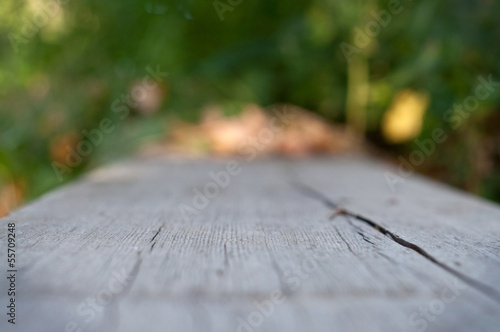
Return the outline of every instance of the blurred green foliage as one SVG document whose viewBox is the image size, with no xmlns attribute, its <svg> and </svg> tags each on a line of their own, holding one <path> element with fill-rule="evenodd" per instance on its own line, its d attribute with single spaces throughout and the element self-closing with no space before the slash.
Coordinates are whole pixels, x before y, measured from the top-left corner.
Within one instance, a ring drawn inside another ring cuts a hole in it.
<svg viewBox="0 0 500 332">
<path fill-rule="evenodd" d="M 348 63 L 341 48 L 342 43 L 354 43 L 356 27 L 363 31 L 367 23 L 375 20 L 372 11 L 377 13 L 388 8 L 388 1 L 335 0 L 285 1 L 221 1 L 226 7 L 222 21 L 213 1 L 189 0 L 58 1 L 32 0 L 3 0 L 0 10 L 0 99 L 0 175 L 5 183 L 13 179 L 22 183 L 27 197 L 32 198 L 60 183 L 51 167 L 58 138 L 69 139 L 68 134 L 97 128 L 102 118 L 111 118 L 118 127 L 83 162 L 63 179 L 69 180 L 86 168 L 123 155 L 145 140 L 157 137 L 173 117 L 196 122 L 204 105 L 253 102 L 262 105 L 283 102 L 293 103 L 316 112 L 332 121 L 346 122 L 346 96 L 350 92 Z M 391 18 L 359 53 L 367 65 L 367 82 L 370 93 L 364 108 L 366 113 L 365 134 L 372 142 L 395 154 L 406 154 L 415 147 L 411 141 L 398 145 L 388 145 L 380 134 L 383 116 L 398 91 L 409 89 L 429 93 L 430 102 L 420 136 L 427 138 L 435 127 L 448 130 L 450 138 L 420 168 L 426 172 L 451 183 L 500 201 L 499 101 L 500 92 L 496 91 L 473 112 L 461 128 L 452 131 L 442 116 L 455 103 L 472 94 L 479 75 L 500 79 L 500 2 L 493 0 L 470 1 L 464 0 L 409 0 L 400 2 L 402 10 Z M 123 121 L 112 109 L 112 101 L 129 92 L 134 83 L 146 76 L 148 66 L 170 72 L 163 89 L 167 92 L 159 111 L 151 115 L 134 111 Z"/>
</svg>

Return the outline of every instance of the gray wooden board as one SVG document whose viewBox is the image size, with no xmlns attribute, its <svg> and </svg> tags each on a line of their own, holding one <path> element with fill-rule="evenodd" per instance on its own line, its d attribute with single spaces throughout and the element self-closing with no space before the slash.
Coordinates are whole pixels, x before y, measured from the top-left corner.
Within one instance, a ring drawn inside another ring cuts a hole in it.
<svg viewBox="0 0 500 332">
<path fill-rule="evenodd" d="M 100 169 L 67 186 L 48 194 L 1 220 L 0 247 L 7 256 L 7 223 L 15 222 L 17 235 L 17 314 L 15 327 L 6 322 L 7 279 L 0 280 L 1 331 L 324 331 L 499 331 L 500 324 L 500 208 L 493 204 L 414 175 L 392 190 L 383 176 L 391 167 L 361 156 L 346 157 L 303 160 L 266 159 L 249 162 L 239 160 L 241 170 L 198 214 L 190 213 L 184 219 L 179 209 L 180 204 L 192 205 L 193 188 L 203 189 L 212 179 L 209 172 L 225 170 L 229 160 L 197 160 L 158 158 L 130 160 Z M 3 271 L 7 269 L 6 257 L 1 259 Z"/>
</svg>

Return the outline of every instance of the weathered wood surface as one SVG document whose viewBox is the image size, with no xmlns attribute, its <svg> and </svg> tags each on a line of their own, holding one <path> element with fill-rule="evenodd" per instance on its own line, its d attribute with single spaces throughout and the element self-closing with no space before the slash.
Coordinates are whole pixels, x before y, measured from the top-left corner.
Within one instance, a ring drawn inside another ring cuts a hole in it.
<svg viewBox="0 0 500 332">
<path fill-rule="evenodd" d="M 225 170 L 228 161 L 151 159 L 128 161 L 99 170 L 72 184 L 49 194 L 1 220 L 0 247 L 6 252 L 6 224 L 13 221 L 17 224 L 18 262 L 18 314 L 15 328 L 7 323 L 2 311 L 1 331 L 275 331 L 499 331 L 500 320 L 500 208 L 493 204 L 418 177 L 413 177 L 391 190 L 384 177 L 388 166 L 359 157 L 288 161 L 280 160 L 240 161 L 241 173 L 230 178 L 230 183 L 197 214 L 190 213 L 188 219 L 183 218 L 179 208 L 183 203 L 192 206 L 193 188 L 201 189 L 212 180 L 209 172 Z M 1 307 L 5 308 L 7 283 L 2 277 L 0 299 Z"/>
</svg>

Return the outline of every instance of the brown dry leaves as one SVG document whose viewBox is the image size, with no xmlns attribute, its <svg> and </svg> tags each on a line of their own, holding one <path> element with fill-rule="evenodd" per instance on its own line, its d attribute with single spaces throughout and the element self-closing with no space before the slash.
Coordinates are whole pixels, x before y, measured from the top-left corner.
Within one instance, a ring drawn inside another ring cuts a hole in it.
<svg viewBox="0 0 500 332">
<path fill-rule="evenodd" d="M 253 147 L 260 155 L 309 156 L 307 155 L 337 153 L 361 150 L 361 140 L 343 126 L 328 124 L 318 116 L 298 107 L 290 105 L 277 105 L 272 107 L 267 111 L 257 105 L 249 104 L 244 107 L 239 115 L 230 117 L 225 117 L 217 106 L 206 107 L 199 125 L 193 125 L 178 121 L 170 126 L 170 132 L 165 143 L 161 145 L 149 146 L 146 151 L 150 153 L 159 153 L 167 151 L 193 155 L 213 154 L 218 155 L 243 155 Z M 286 116 L 280 116 L 276 114 L 286 114 Z"/>
<path fill-rule="evenodd" d="M 4 217 L 13 209 L 18 206 L 22 202 L 24 195 L 24 186 L 19 182 L 13 181 L 0 186 L 0 217 Z"/>
</svg>

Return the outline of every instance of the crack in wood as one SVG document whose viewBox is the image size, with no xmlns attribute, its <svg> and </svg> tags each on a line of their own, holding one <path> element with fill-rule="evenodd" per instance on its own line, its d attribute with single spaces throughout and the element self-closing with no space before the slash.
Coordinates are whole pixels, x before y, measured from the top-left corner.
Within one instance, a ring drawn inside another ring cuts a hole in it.
<svg viewBox="0 0 500 332">
<path fill-rule="evenodd" d="M 471 287 L 482 293 L 495 301 L 500 303 L 500 292 L 493 288 L 464 274 L 445 264 L 439 261 L 416 244 L 407 241 L 368 218 L 340 207 L 340 206 L 318 191 L 302 183 L 294 182 L 291 184 L 301 193 L 306 196 L 320 201 L 326 206 L 335 210 L 330 219 L 331 220 L 340 215 L 350 217 L 373 228 L 398 244 L 415 252 L 434 264 L 446 271 L 467 284 Z"/>
<path fill-rule="evenodd" d="M 165 223 L 163 223 L 159 228 L 158 230 L 151 239 L 150 242 L 153 242 L 158 235 L 161 231 L 165 225 Z M 150 249 L 150 253 L 151 252 L 156 244 L 157 241 L 156 241 L 151 245 Z"/>
<path fill-rule="evenodd" d="M 365 263 L 351 247 L 348 241 L 343 237 L 341 233 L 335 225 L 334 228 L 341 239 L 347 246 L 348 250 L 358 259 L 363 263 Z M 378 275 L 368 264 L 364 264 L 364 265 L 368 271 L 369 270 L 372 275 L 376 277 L 378 277 Z M 376 247 L 371 241 L 367 241 L 362 233 L 358 232 L 357 233 L 362 236 L 364 240 L 370 243 L 375 247 Z"/>
<path fill-rule="evenodd" d="M 365 234 L 361 228 L 352 223 L 351 219 L 346 214 L 345 218 L 346 217 L 345 219 L 351 226 L 357 230 L 356 233 L 361 236 L 364 241 L 376 247 L 376 244 L 369 240 L 368 236 Z M 332 220 L 337 216 L 339 216 L 339 214 L 335 213 L 330 216 L 330 220 Z"/>
<path fill-rule="evenodd" d="M 157 236 L 161 231 L 164 225 L 163 223 L 159 228 L 157 232 L 155 234 L 151 239 L 150 242 L 153 242 Z"/>
<path fill-rule="evenodd" d="M 342 241 L 345 243 L 348 249 L 352 254 L 356 256 L 356 254 L 352 249 L 349 243 L 341 234 L 337 227 L 334 227 L 334 228 Z"/>
<path fill-rule="evenodd" d="M 229 261 L 227 249 L 227 243 L 224 243 L 224 266 L 227 271 L 229 267 Z"/>
</svg>

